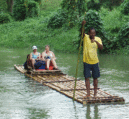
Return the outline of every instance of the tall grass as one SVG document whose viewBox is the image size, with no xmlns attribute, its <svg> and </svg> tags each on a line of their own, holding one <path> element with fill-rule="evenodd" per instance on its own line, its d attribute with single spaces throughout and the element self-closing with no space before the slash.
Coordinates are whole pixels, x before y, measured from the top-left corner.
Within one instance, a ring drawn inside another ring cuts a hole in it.
<svg viewBox="0 0 129 119">
<path fill-rule="evenodd" d="M 74 44 L 74 42 L 77 42 L 79 38 L 78 37 L 79 34 L 78 29 L 78 25 L 69 30 L 64 27 L 63 27 L 59 29 L 52 29 L 47 27 L 47 26 L 50 16 L 54 14 L 60 7 L 61 0 L 42 0 L 42 3 L 40 7 L 41 8 L 40 13 L 40 17 L 31 18 L 27 18 L 26 20 L 20 22 L 16 21 L 10 22 L 12 23 L 2 24 L 0 26 L 0 46 L 6 47 L 17 48 L 30 48 L 34 45 L 37 45 L 38 48 L 44 49 L 44 46 L 48 44 L 50 45 L 53 50 L 55 50 L 67 52 L 76 52 L 78 47 L 78 44 Z M 124 23 L 128 22 L 129 16 L 125 15 L 122 14 L 119 7 L 110 11 L 110 10 L 103 7 L 102 6 L 99 12 L 103 21 L 104 27 L 110 40 L 114 40 L 117 35 L 119 30 Z"/>
<path fill-rule="evenodd" d="M 60 9 L 60 5 L 62 0 L 42 0 L 40 7 L 41 8 L 40 12 L 41 16 L 45 17 L 50 15 L 53 11 L 56 11 L 59 7 Z"/>
<path fill-rule="evenodd" d="M 65 30 L 64 28 L 58 29 L 52 30 L 54 29 L 48 29 L 47 26 L 47 19 L 43 18 L 36 18 L 34 19 L 26 19 L 25 21 L 21 22 L 14 22 L 7 24 L 0 25 L 0 32 L 1 38 L 0 45 L 5 47 L 20 48 L 29 48 L 33 46 L 34 45 L 36 45 L 41 48 L 45 48 L 43 47 L 48 44 L 55 50 L 66 51 L 74 52 L 75 50 L 76 52 L 77 46 L 73 46 L 73 42 L 77 40 L 78 40 L 78 33 L 77 28 L 74 28 L 70 30 Z"/>
</svg>

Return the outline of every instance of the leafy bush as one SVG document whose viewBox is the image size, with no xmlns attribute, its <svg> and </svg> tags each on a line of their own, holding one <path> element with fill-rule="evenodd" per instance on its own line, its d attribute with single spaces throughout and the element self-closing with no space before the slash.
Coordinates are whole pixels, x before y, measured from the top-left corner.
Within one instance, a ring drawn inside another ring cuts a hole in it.
<svg viewBox="0 0 129 119">
<path fill-rule="evenodd" d="M 117 36 L 118 33 L 121 27 L 121 24 L 122 26 L 124 22 L 125 24 L 125 19 L 123 14 L 121 14 L 120 10 L 118 8 L 114 9 L 111 11 L 110 11 L 107 9 L 101 8 L 100 14 L 103 21 L 103 24 L 105 29 L 110 35 L 111 39 L 112 39 Z"/>
<path fill-rule="evenodd" d="M 106 38 L 107 38 L 109 39 L 105 41 L 107 42 L 104 42 L 108 51 L 109 51 L 113 50 L 111 51 L 118 49 L 118 41 L 117 39 L 119 38 L 117 38 L 119 30 L 121 29 L 121 25 L 122 26 L 127 22 L 128 22 L 129 17 L 122 14 L 121 13 L 120 8 L 121 10 L 121 6 L 117 8 L 116 8 L 111 11 L 108 11 L 110 10 L 103 8 L 105 7 L 101 7 L 101 11 L 99 12 L 103 21 L 103 25 L 107 35 L 106 34 Z"/>
<path fill-rule="evenodd" d="M 87 3 L 87 7 L 89 11 L 90 9 L 98 11 L 99 10 L 101 5 L 99 4 L 101 3 L 97 3 L 93 0 L 92 0 L 88 2 Z"/>
<path fill-rule="evenodd" d="M 22 3 L 16 2 L 15 3 L 13 7 L 13 16 L 15 20 L 24 20 L 26 17 L 26 6 L 21 2 Z"/>
<path fill-rule="evenodd" d="M 90 28 L 94 28 L 95 29 L 98 36 L 103 37 L 104 37 L 104 30 L 102 20 L 101 20 L 98 12 L 91 10 L 89 10 L 86 15 L 85 18 L 86 22 L 85 29 L 86 33 L 88 33 L 88 31 Z"/>
<path fill-rule="evenodd" d="M 3 13 L 1 13 L 0 16 L 0 24 L 5 23 L 6 23 L 10 22 L 11 18 L 9 14 Z"/>
<path fill-rule="evenodd" d="M 118 33 L 117 41 L 116 41 L 119 47 L 124 47 L 128 45 L 129 45 L 129 22 L 127 23 L 121 27 L 120 31 Z"/>
<path fill-rule="evenodd" d="M 34 1 L 30 1 L 29 3 L 28 1 L 28 7 L 27 16 L 30 17 L 34 17 L 39 15 L 39 7 L 38 3 Z"/>
<path fill-rule="evenodd" d="M 128 15 L 129 13 L 129 0 L 127 3 L 126 1 L 121 5 L 123 9 L 122 8 L 122 13 L 126 15 Z"/>
<path fill-rule="evenodd" d="M 110 11 L 114 6 L 118 6 L 125 0 L 99 0 L 100 4 L 105 7 L 108 8 L 110 8 Z"/>
<path fill-rule="evenodd" d="M 66 23 L 67 16 L 67 12 L 64 10 L 59 9 L 53 16 L 51 16 L 48 22 L 48 27 L 54 28 L 58 28 L 62 27 L 63 24 Z"/>
</svg>

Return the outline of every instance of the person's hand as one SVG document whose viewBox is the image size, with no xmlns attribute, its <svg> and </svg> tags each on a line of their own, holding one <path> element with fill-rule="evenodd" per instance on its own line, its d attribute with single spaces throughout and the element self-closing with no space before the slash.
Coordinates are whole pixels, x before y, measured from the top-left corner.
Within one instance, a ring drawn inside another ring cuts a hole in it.
<svg viewBox="0 0 129 119">
<path fill-rule="evenodd" d="M 82 22 L 82 25 L 85 25 L 86 23 L 86 21 L 84 19 Z"/>
</svg>

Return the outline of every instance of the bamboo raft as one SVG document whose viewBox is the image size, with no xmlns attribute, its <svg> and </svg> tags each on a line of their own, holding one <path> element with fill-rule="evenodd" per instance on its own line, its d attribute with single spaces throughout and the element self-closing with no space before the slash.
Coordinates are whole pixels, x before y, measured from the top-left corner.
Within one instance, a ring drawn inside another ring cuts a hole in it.
<svg viewBox="0 0 129 119">
<path fill-rule="evenodd" d="M 28 72 L 27 69 L 26 71 L 22 65 L 14 65 L 14 68 L 20 72 L 33 79 L 44 85 L 49 87 L 67 96 L 71 98 L 73 98 L 73 94 L 75 81 L 75 78 L 62 73 L 60 70 L 52 70 L 36 71 L 32 71 Z M 92 86 L 91 85 L 90 92 L 91 97 L 89 98 L 83 98 L 85 97 L 87 93 L 86 89 L 85 82 L 81 80 L 77 80 L 77 82 L 75 98 L 76 101 L 82 103 L 82 104 L 93 103 L 106 103 L 111 102 L 122 103 L 120 102 L 124 103 L 126 101 L 121 97 L 112 95 L 104 91 L 99 88 L 97 90 L 97 97 L 94 97 L 94 87 Z"/>
</svg>

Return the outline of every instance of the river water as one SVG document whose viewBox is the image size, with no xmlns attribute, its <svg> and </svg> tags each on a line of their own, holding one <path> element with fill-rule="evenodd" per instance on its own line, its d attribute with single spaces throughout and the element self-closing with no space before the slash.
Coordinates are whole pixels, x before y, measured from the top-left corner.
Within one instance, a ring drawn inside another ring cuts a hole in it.
<svg viewBox="0 0 129 119">
<path fill-rule="evenodd" d="M 0 105 L 0 119 L 129 119 L 129 56 L 115 55 L 107 55 L 103 54 L 99 55 L 100 62 L 99 64 L 100 66 L 101 76 L 99 79 L 99 87 L 108 92 L 125 98 L 125 104 L 93 104 L 84 106 L 78 102 L 74 102 L 69 98 L 54 90 L 53 90 L 46 86 L 44 86 L 37 82 L 25 76 L 14 69 L 14 64 L 23 64 L 26 59 L 26 54 L 30 53 L 32 50 L 24 49 L 14 49 L 0 48 Z M 59 68 L 65 73 L 71 76 L 75 76 L 75 72 L 77 61 L 77 54 L 61 53 L 56 52 L 57 62 Z M 82 56 L 79 66 L 78 78 L 84 79 L 83 74 L 83 69 Z M 92 78 L 91 81 L 92 84 Z"/>
</svg>

